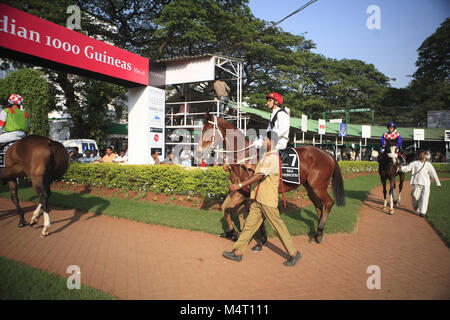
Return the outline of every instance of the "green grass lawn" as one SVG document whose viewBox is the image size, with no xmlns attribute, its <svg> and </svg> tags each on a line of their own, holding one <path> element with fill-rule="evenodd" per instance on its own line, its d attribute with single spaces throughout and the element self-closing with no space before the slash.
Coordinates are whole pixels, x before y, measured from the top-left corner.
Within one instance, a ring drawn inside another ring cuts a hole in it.
<svg viewBox="0 0 450 320">
<path fill-rule="evenodd" d="M 101 291 L 96 290 L 86 286 L 81 285 L 81 289 L 75 289 L 69 290 L 67 287 L 67 279 L 48 272 L 43 271 L 2 257 L 0 257 L 0 299 L 5 300 L 97 300 L 112 300 L 116 298 Z"/>
<path fill-rule="evenodd" d="M 171 205 L 167 205 L 124 199 L 118 199 L 111 197 L 101 197 L 88 194 L 79 194 L 66 191 L 52 191 L 50 205 L 67 208 L 74 208 L 83 213 L 91 212 L 97 214 L 102 214 L 147 223 L 205 232 L 213 234 L 219 234 L 223 232 L 224 220 L 221 212 L 195 209 Z M 362 176 L 351 179 L 345 181 L 346 207 L 340 207 L 334 206 L 327 222 L 325 232 L 330 233 L 353 232 L 357 223 L 361 202 L 365 199 L 372 188 L 379 184 L 379 178 L 376 174 L 368 176 Z M 296 235 L 312 234 L 317 228 L 317 215 L 313 206 L 303 208 L 295 208 L 282 216 L 291 234 Z M 38 198 L 31 187 L 19 187 L 19 200 L 24 201 L 38 202 Z M 9 190 L 3 185 L 0 189 L 0 197 L 10 197 Z M 275 235 L 266 221 L 269 236 Z M 236 224 L 238 217 L 233 217 Z"/>
<path fill-rule="evenodd" d="M 435 183 L 432 183 L 430 193 L 428 208 L 426 216 L 427 219 L 433 227 L 437 230 L 441 237 L 448 247 L 450 247 L 450 196 L 449 198 L 450 190 L 450 181 L 441 181 L 441 188 L 436 187 Z M 443 175 L 438 175 L 441 177 Z"/>
</svg>

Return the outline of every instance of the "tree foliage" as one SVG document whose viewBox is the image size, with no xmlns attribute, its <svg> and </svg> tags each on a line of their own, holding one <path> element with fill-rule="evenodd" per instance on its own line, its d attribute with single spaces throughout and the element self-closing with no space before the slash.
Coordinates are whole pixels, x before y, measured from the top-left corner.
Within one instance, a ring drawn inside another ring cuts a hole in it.
<svg viewBox="0 0 450 320">
<path fill-rule="evenodd" d="M 55 102 L 54 95 L 54 89 L 50 83 L 45 78 L 43 72 L 31 69 L 20 69 L 11 73 L 5 78 L 0 80 L 0 100 L 2 104 L 6 105 L 9 96 L 14 93 L 21 95 L 23 99 L 23 107 L 25 111 L 29 113 L 30 123 L 30 131 L 31 133 L 43 136 L 48 136 L 49 132 L 49 127 L 48 112 L 52 110 Z"/>
</svg>

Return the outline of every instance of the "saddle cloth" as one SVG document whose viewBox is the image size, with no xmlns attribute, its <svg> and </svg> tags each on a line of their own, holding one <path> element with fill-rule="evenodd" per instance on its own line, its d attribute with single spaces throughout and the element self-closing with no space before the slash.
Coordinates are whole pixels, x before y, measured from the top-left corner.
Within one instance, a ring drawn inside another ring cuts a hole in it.
<svg viewBox="0 0 450 320">
<path fill-rule="evenodd" d="M 282 181 L 288 183 L 296 184 L 300 184 L 300 172 L 299 168 L 300 160 L 297 152 L 293 147 L 288 147 L 283 150 L 279 150 L 279 153 L 281 161 L 281 171 Z"/>
<path fill-rule="evenodd" d="M 5 155 L 7 150 L 15 141 L 11 142 L 9 142 L 4 144 L 0 144 L 0 167 L 3 168 L 6 166 L 6 159 Z"/>
</svg>

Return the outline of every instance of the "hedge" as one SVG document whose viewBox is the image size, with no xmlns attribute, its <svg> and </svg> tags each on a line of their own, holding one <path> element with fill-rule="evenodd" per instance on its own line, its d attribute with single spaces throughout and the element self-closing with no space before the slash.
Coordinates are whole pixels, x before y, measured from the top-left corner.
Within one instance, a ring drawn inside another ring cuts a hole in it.
<svg viewBox="0 0 450 320">
<path fill-rule="evenodd" d="M 90 164 L 71 163 L 67 172 L 62 180 L 68 184 L 75 184 L 89 185 L 95 187 L 104 187 L 126 191 L 131 190 L 137 192 L 149 192 L 184 195 L 200 196 L 206 199 L 216 199 L 223 198 L 227 195 L 230 182 L 229 177 L 229 173 L 225 172 L 222 167 L 194 168 L 190 168 L 174 165 L 161 165 L 157 166 L 147 165 Z M 358 172 L 378 172 L 378 163 L 365 161 L 340 161 L 339 164 L 343 175 Z M 434 163 L 433 165 L 437 171 L 444 172 L 450 172 L 450 164 Z"/>
<path fill-rule="evenodd" d="M 229 183 L 229 173 L 225 172 L 222 167 L 196 168 L 187 168 L 175 165 L 128 165 L 106 164 L 87 164 L 71 163 L 67 172 L 62 180 L 69 184 L 79 184 L 116 189 L 159 193 L 187 195 L 199 195 L 207 199 L 221 198 L 227 195 Z"/>
</svg>

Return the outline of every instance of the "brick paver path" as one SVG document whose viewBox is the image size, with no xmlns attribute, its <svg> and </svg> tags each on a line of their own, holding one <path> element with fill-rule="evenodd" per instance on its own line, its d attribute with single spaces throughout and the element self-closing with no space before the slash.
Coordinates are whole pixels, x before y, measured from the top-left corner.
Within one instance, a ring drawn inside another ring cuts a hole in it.
<svg viewBox="0 0 450 320">
<path fill-rule="evenodd" d="M 50 236 L 41 240 L 39 235 L 43 222 L 42 216 L 36 227 L 17 228 L 18 217 L 11 214 L 14 207 L 9 199 L 0 198 L 0 255 L 42 269 L 67 277 L 66 269 L 70 265 L 78 265 L 81 269 L 81 280 L 83 284 L 106 291 L 121 299 L 450 299 L 450 252 L 427 221 L 412 212 L 410 191 L 411 187 L 407 184 L 403 193 L 402 205 L 393 216 L 383 213 L 381 187 L 374 188 L 362 207 L 358 227 L 354 234 L 326 235 L 323 244 L 309 244 L 306 236 L 294 237 L 294 243 L 301 251 L 303 257 L 294 268 L 285 267 L 282 263 L 285 259 L 281 243 L 276 239 L 270 239 L 269 244 L 260 252 L 247 251 L 241 263 L 227 260 L 221 256 L 223 250 L 231 250 L 232 242 L 214 235 L 145 224 L 90 213 L 84 214 L 68 209 L 53 209 Z M 371 265 L 378 265 L 381 271 L 381 289 L 368 290 L 366 284 L 369 275 L 366 268 Z M 29 203 L 22 203 L 28 222 L 35 205 Z"/>
</svg>

